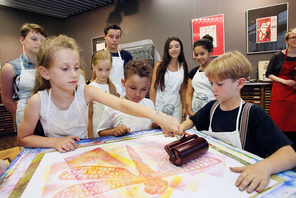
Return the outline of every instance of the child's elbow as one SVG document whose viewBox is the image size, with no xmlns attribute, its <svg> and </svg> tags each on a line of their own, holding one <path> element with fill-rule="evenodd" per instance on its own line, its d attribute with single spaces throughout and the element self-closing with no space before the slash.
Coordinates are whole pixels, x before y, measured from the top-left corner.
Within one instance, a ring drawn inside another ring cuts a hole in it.
<svg viewBox="0 0 296 198">
<path fill-rule="evenodd" d="M 21 137 L 17 136 L 17 142 L 16 142 L 18 146 L 24 146 L 23 143 L 22 139 L 23 141 L 23 137 Z"/>
<path fill-rule="evenodd" d="M 21 130 L 19 130 L 17 135 L 16 142 L 18 146 L 22 146 L 25 147 L 25 145 L 24 140 L 26 136 L 23 136 Z"/>
</svg>

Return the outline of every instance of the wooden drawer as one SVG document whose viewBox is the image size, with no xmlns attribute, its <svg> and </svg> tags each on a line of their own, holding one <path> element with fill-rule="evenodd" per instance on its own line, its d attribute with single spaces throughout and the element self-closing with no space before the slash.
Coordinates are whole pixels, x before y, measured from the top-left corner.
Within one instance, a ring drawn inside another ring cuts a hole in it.
<svg viewBox="0 0 296 198">
<path fill-rule="evenodd" d="M 11 134 L 16 132 L 15 128 L 14 119 L 12 115 L 2 103 L 2 100 L 0 100 L 1 104 L 0 102 L 0 136 Z M 1 97 L 1 89 L 0 91 L 0 99 Z"/>
<path fill-rule="evenodd" d="M 270 109 L 270 104 L 271 88 L 272 84 L 270 83 L 247 83 L 243 88 L 241 91 L 241 96 L 245 101 L 250 102 L 254 104 L 256 104 L 262 107 L 268 114 Z"/>
</svg>

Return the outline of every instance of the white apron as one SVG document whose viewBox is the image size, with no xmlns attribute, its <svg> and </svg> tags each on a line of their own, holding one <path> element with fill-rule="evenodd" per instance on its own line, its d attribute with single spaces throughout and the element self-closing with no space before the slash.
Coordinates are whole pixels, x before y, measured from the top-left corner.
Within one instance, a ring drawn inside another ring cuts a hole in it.
<svg viewBox="0 0 296 198">
<path fill-rule="evenodd" d="M 211 86 L 209 81 L 205 74 L 205 72 L 201 72 L 198 70 L 194 76 L 192 80 L 192 86 L 194 90 L 193 94 L 192 103 L 192 110 L 194 113 L 201 109 L 204 106 L 209 102 L 213 100 L 215 100 L 215 98 L 211 90 Z"/>
<path fill-rule="evenodd" d="M 105 105 L 101 103 L 94 101 L 92 102 L 93 106 L 92 122 L 93 132 L 93 137 L 99 137 L 97 131 L 97 129 L 101 121 L 105 107 Z M 109 85 L 107 84 L 99 84 L 93 81 L 93 82 L 90 83 L 91 86 L 94 86 L 103 90 L 105 93 L 109 93 Z"/>
<path fill-rule="evenodd" d="M 78 84 L 85 85 L 86 83 L 86 81 L 82 73 L 80 73 L 79 80 L 78 79 Z"/>
<path fill-rule="evenodd" d="M 120 120 L 117 124 L 116 122 L 116 127 L 120 125 L 128 126 L 130 130 L 130 132 L 138 131 L 143 130 L 151 129 L 152 123 L 153 122 L 149 119 L 138 117 L 127 114 L 123 115 L 122 115 Z"/>
<path fill-rule="evenodd" d="M 27 103 L 29 99 L 32 95 L 32 93 L 34 86 L 35 81 L 36 69 L 26 69 L 23 64 L 23 60 L 21 59 L 20 58 L 21 68 L 19 79 L 20 79 L 17 85 L 17 86 L 19 90 L 19 99 L 17 102 L 16 119 L 17 131 L 19 128 L 24 115 L 24 111 Z"/>
<path fill-rule="evenodd" d="M 216 106 L 210 118 L 210 122 L 209 129 L 208 131 L 201 131 L 206 134 L 213 137 L 231 145 L 238 148 L 242 149 L 242 146 L 240 138 L 239 125 L 239 119 L 242 107 L 243 100 L 241 98 L 241 101 L 237 117 L 236 124 L 236 130 L 232 132 L 213 132 L 211 127 L 212 121 L 213 116 L 216 109 L 220 104 Z"/>
<path fill-rule="evenodd" d="M 121 97 L 124 96 L 125 96 L 125 89 L 122 84 L 121 81 L 121 79 L 124 79 L 124 61 L 121 57 L 120 51 L 118 49 L 118 57 L 113 57 L 112 55 L 112 67 L 110 71 L 110 75 L 109 76 L 112 82 L 115 86 L 117 91 L 117 93 L 119 93 Z"/>
<path fill-rule="evenodd" d="M 163 91 L 162 92 L 159 85 L 156 94 L 155 105 L 156 111 L 160 111 L 166 114 L 174 117 L 178 119 L 179 122 L 183 121 L 182 120 L 182 104 L 179 91 L 183 82 L 184 76 L 184 72 L 183 67 L 180 68 L 178 62 L 178 71 L 174 72 L 171 71 L 167 69 L 167 70 L 164 77 L 165 87 Z"/>
<path fill-rule="evenodd" d="M 45 113 L 41 108 L 41 115 L 43 115 L 41 118 L 41 122 L 44 129 L 45 136 L 52 137 L 63 137 L 72 135 L 84 139 L 88 137 L 87 132 L 88 116 L 88 110 L 87 105 L 84 98 L 84 91 L 83 89 L 84 85 L 80 85 L 75 93 L 75 96 L 71 104 L 67 110 L 61 110 L 52 102 L 51 97 L 51 88 L 47 96 L 46 94 L 45 97 L 41 96 L 42 98 L 41 105 L 43 104 L 47 106 L 42 106 L 46 109 Z M 83 90 L 77 90 L 81 88 Z"/>
</svg>

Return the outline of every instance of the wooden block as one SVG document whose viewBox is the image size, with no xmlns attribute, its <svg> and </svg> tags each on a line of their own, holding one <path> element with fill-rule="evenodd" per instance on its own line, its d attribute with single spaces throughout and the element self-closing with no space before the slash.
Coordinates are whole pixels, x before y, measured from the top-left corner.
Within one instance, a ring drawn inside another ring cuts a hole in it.
<svg viewBox="0 0 296 198">
<path fill-rule="evenodd" d="M 20 152 L 21 151 L 20 147 L 14 147 L 12 148 L 0 151 L 0 159 L 7 159 L 7 158 L 11 160 L 12 161 Z"/>
</svg>

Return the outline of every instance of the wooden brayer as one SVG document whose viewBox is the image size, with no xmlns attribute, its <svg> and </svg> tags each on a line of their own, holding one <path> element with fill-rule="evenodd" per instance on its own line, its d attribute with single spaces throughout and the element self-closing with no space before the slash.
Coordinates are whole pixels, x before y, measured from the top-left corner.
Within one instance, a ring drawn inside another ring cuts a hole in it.
<svg viewBox="0 0 296 198">
<path fill-rule="evenodd" d="M 169 160 L 174 164 L 178 166 L 180 166 L 194 159 L 207 152 L 209 147 L 208 143 L 205 139 L 194 134 L 192 135 L 184 136 L 180 139 L 164 146 L 165 149 L 169 156 Z"/>
</svg>

